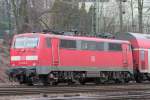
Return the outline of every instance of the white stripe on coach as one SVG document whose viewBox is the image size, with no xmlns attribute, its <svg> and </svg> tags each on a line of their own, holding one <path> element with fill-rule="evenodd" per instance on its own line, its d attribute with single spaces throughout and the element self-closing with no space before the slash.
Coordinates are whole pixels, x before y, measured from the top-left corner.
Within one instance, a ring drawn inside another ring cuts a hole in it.
<svg viewBox="0 0 150 100">
<path fill-rule="evenodd" d="M 26 56 L 26 60 L 38 60 L 38 56 Z"/>
<path fill-rule="evenodd" d="M 17 61 L 21 60 L 21 57 L 19 56 L 11 56 L 11 61 Z"/>
<path fill-rule="evenodd" d="M 148 51 L 150 49 L 140 48 L 135 48 L 132 50 L 136 51 L 141 50 Z"/>
</svg>

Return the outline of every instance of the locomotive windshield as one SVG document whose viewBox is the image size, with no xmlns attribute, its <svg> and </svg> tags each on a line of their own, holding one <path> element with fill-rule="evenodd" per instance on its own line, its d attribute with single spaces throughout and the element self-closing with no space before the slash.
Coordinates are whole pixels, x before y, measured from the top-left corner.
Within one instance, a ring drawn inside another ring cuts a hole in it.
<svg viewBox="0 0 150 100">
<path fill-rule="evenodd" d="M 19 37 L 17 38 L 16 38 L 14 46 L 14 48 L 34 48 L 38 46 L 38 44 L 39 38 L 37 37 Z"/>
</svg>

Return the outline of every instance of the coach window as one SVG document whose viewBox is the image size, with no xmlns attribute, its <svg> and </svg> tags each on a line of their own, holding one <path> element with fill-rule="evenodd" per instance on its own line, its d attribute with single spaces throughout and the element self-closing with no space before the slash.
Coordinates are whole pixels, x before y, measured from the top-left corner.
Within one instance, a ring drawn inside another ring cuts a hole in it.
<svg viewBox="0 0 150 100">
<path fill-rule="evenodd" d="M 140 51 L 141 56 L 141 60 L 144 61 L 145 59 L 145 51 L 143 50 Z"/>
<path fill-rule="evenodd" d="M 75 49 L 76 49 L 76 40 L 61 40 L 60 43 L 60 47 L 62 48 Z"/>
<path fill-rule="evenodd" d="M 109 50 L 112 51 L 121 51 L 122 49 L 121 44 L 115 43 L 109 43 Z"/>
<path fill-rule="evenodd" d="M 51 46 L 51 39 L 50 38 L 46 38 L 46 45 L 49 49 Z"/>
<path fill-rule="evenodd" d="M 104 51 L 105 50 L 104 46 L 104 42 L 97 42 L 96 45 L 96 50 Z"/>
</svg>

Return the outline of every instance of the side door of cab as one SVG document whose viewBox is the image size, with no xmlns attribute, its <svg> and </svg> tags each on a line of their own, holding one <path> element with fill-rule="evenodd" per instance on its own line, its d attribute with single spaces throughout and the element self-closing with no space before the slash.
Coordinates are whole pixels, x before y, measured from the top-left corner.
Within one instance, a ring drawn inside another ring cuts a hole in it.
<svg viewBox="0 0 150 100">
<path fill-rule="evenodd" d="M 123 61 L 123 65 L 124 67 L 128 67 L 128 48 L 127 50 L 128 46 L 127 44 L 122 44 L 122 48 L 123 58 L 122 57 Z"/>
<path fill-rule="evenodd" d="M 60 62 L 59 48 L 59 39 L 55 38 L 54 37 L 51 41 L 52 46 L 51 44 L 52 50 L 52 65 L 54 66 L 58 66 Z"/>
</svg>

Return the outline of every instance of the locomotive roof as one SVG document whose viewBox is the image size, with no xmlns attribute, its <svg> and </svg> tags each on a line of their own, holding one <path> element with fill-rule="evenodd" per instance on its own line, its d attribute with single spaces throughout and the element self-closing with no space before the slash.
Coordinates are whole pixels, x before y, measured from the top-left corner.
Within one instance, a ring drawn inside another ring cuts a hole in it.
<svg viewBox="0 0 150 100">
<path fill-rule="evenodd" d="M 38 36 L 51 37 L 53 37 L 63 39 L 77 40 L 81 40 L 94 41 L 102 41 L 109 42 L 122 43 L 129 43 L 129 42 L 124 40 L 110 39 L 106 39 L 102 38 L 92 37 L 78 36 L 71 36 L 59 35 L 49 34 L 35 33 L 26 33 L 22 34 L 16 35 L 17 37 L 20 36 L 29 36 L 33 35 Z"/>
</svg>

